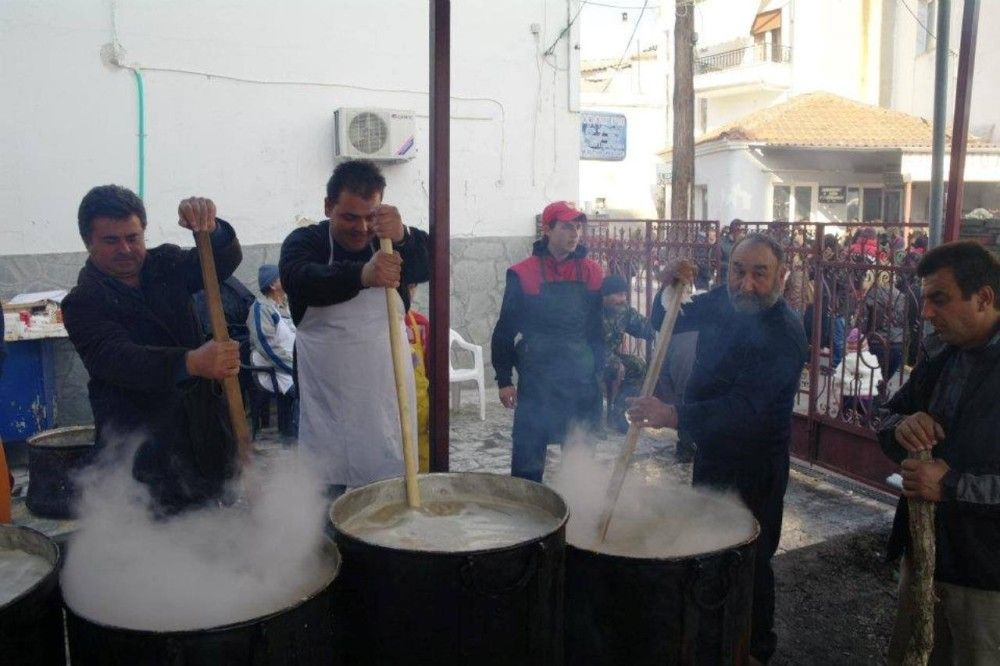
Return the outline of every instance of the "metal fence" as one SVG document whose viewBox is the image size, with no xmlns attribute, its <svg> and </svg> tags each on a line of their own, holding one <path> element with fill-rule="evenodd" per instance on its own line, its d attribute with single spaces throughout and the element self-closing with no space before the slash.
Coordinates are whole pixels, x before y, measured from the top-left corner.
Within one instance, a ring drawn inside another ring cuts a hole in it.
<svg viewBox="0 0 1000 666">
<path fill-rule="evenodd" d="M 810 343 L 810 359 L 803 371 L 795 407 L 792 450 L 798 457 L 887 490 L 884 477 L 895 468 L 880 452 L 875 441 L 879 405 L 905 381 L 915 360 L 921 334 L 919 281 L 914 274 L 921 250 L 913 244 L 917 236 L 926 234 L 926 225 L 889 225 L 853 228 L 806 222 L 742 222 L 742 231 L 766 233 L 783 245 L 788 276 L 782 289 L 787 303 L 801 315 Z M 630 220 L 590 220 L 586 234 L 591 256 L 601 263 L 607 273 L 625 276 L 630 286 L 629 303 L 648 315 L 664 266 L 675 258 L 690 258 L 698 268 L 698 287 L 704 289 L 724 281 L 727 239 L 717 221 Z M 624 352 L 641 354 L 649 351 L 641 341 L 626 339 Z"/>
<path fill-rule="evenodd" d="M 698 57 L 694 64 L 696 74 L 702 74 L 762 63 L 791 63 L 791 47 L 770 43 L 761 43 L 749 46 Z"/>
<path fill-rule="evenodd" d="M 692 258 L 699 267 L 699 278 L 703 273 L 706 287 L 708 278 L 718 269 L 718 251 L 717 242 L 720 230 L 718 221 L 629 220 L 623 219 L 590 219 L 587 224 L 586 241 L 590 256 L 601 264 L 607 275 L 616 274 L 624 277 L 630 286 L 629 304 L 648 315 L 652 306 L 652 300 L 659 287 L 662 270 L 669 262 L 679 258 Z M 626 337 L 623 352 L 648 356 L 650 351 L 644 341 Z"/>
</svg>

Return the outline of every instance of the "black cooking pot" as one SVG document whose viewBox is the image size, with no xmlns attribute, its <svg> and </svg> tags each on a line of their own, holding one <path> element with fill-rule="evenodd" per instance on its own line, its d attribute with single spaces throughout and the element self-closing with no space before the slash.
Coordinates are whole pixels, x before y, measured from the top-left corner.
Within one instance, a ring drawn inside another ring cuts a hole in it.
<svg viewBox="0 0 1000 666">
<path fill-rule="evenodd" d="M 335 560 L 334 576 L 323 588 L 305 600 L 270 614 L 246 621 L 218 627 L 194 630 L 162 632 L 133 630 L 101 624 L 78 615 L 66 606 L 70 656 L 73 666 L 211 666 L 234 665 L 286 666 L 341 665 L 340 633 L 332 622 L 332 608 L 340 561 L 335 547 L 331 542 L 327 547 L 329 557 Z M 150 599 L 149 604 L 155 604 L 157 599 Z"/>
<path fill-rule="evenodd" d="M 760 527 L 754 522 L 751 536 L 729 548 L 682 558 L 646 558 L 606 554 L 568 543 L 566 557 L 566 663 L 593 666 L 648 665 L 743 665 L 748 663 L 753 577 L 754 550 Z"/>
<path fill-rule="evenodd" d="M 21 550 L 41 557 L 52 564 L 52 570 L 29 589 L 0 608 L 0 662 L 7 664 L 28 664 L 44 666 L 65 664 L 65 648 L 60 595 L 58 585 L 60 552 L 55 543 L 39 532 L 25 527 L 0 524 L 0 549 Z"/>
<path fill-rule="evenodd" d="M 93 426 L 72 426 L 43 431 L 28 439 L 28 457 L 29 481 L 26 505 L 33 514 L 48 518 L 65 519 L 74 517 L 74 505 L 77 495 L 73 477 L 76 472 L 91 462 L 95 454 L 95 430 Z"/>
<path fill-rule="evenodd" d="M 496 474 L 426 474 L 419 477 L 421 498 L 498 500 L 542 509 L 554 517 L 550 531 L 507 547 L 472 551 L 423 551 L 377 545 L 346 533 L 341 525 L 372 506 L 406 502 L 403 479 L 389 479 L 354 490 L 338 499 L 331 508 L 331 519 L 343 558 L 342 589 L 336 612 L 345 626 L 347 659 L 350 664 L 400 664 L 549 665 L 562 663 L 563 602 L 565 527 L 569 508 L 553 490 L 530 481 Z"/>
</svg>

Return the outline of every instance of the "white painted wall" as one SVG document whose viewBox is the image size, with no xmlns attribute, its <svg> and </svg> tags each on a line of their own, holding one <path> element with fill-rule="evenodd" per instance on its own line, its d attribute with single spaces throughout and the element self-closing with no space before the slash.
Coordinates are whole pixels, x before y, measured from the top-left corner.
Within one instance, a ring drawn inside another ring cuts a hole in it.
<svg viewBox="0 0 1000 666">
<path fill-rule="evenodd" d="M 628 141 L 625 161 L 580 160 L 580 205 L 592 205 L 598 197 L 604 197 L 608 211 L 617 211 L 629 217 L 656 217 L 654 194 L 657 164 L 663 162 L 656 152 L 661 151 L 668 140 L 663 107 L 647 104 L 640 106 L 608 106 L 600 105 L 586 108 L 624 114 L 627 119 Z"/>
<path fill-rule="evenodd" d="M 1000 182 L 1000 153 L 988 153 L 968 152 L 966 158 L 963 179 L 967 182 Z M 931 156 L 929 152 L 902 154 L 901 159 L 901 173 L 906 174 L 909 180 L 929 182 L 931 173 Z M 945 157 L 947 167 L 948 153 Z M 947 181 L 947 172 L 944 177 Z"/>
<path fill-rule="evenodd" d="M 333 167 L 333 110 L 346 105 L 412 109 L 417 113 L 417 159 L 386 167 L 386 201 L 399 206 L 408 222 L 427 228 L 428 86 L 427 3 L 404 0 L 270 1 L 174 0 L 122 0 L 116 3 L 118 35 L 126 60 L 143 69 L 146 98 L 146 200 L 150 221 L 147 243 L 191 241 L 175 224 L 178 200 L 197 193 L 215 198 L 221 215 L 235 223 L 244 244 L 279 243 L 301 218 L 322 219 L 323 187 Z M 111 0 L 49 2 L 6 0 L 0 4 L 0 85 L 5 101 L 0 120 L 0 255 L 80 251 L 75 212 L 81 197 L 91 186 L 113 182 L 136 188 L 137 119 L 135 82 L 130 71 L 104 64 L 100 50 L 113 39 Z M 577 6 L 576 0 L 466 0 L 452 4 L 452 230 L 458 236 L 523 236 L 533 234 L 534 216 L 549 199 L 575 199 L 578 189 L 577 25 L 561 40 L 545 67 L 540 52 L 557 38 Z M 528 30 L 533 22 L 542 28 L 537 37 Z"/>
<path fill-rule="evenodd" d="M 750 153 L 745 144 L 716 144 L 708 149 L 700 148 L 696 151 L 696 167 L 695 180 L 698 185 L 707 185 L 708 218 L 720 220 L 724 226 L 734 218 L 755 221 L 769 219 L 769 197 L 770 175 L 765 171 L 763 165 Z"/>
<path fill-rule="evenodd" d="M 788 94 L 795 95 L 815 91 L 825 91 L 869 104 L 877 104 L 881 21 L 881 4 L 884 0 L 794 0 L 785 11 L 783 18 L 793 26 L 792 45 L 792 87 Z"/>
<path fill-rule="evenodd" d="M 620 59 L 633 31 L 635 36 L 625 58 L 632 66 L 616 72 L 606 91 L 581 93 L 582 109 L 623 114 L 627 120 L 627 144 L 626 159 L 618 161 L 579 160 L 579 203 L 590 207 L 599 198 L 605 198 L 607 210 L 613 214 L 631 217 L 655 217 L 657 212 L 655 203 L 656 169 L 661 160 L 657 154 L 669 141 L 668 83 L 671 79 L 665 63 L 672 61 L 668 53 L 672 46 L 663 30 L 664 20 L 655 8 L 648 8 L 639 21 L 639 10 L 621 10 L 595 5 L 586 5 L 581 14 L 581 48 L 584 60 L 605 58 Z M 628 60 L 628 56 L 633 55 L 653 45 L 657 47 L 657 59 Z M 629 20 L 621 20 L 624 12 Z"/>
<path fill-rule="evenodd" d="M 787 94 L 774 91 L 762 91 L 762 92 L 716 97 L 707 100 L 707 111 L 704 132 L 708 132 L 741 119 L 754 111 L 769 107 L 787 100 Z M 695 115 L 696 133 L 701 134 L 701 120 L 699 108 L 696 104 Z"/>
<path fill-rule="evenodd" d="M 708 104 L 706 131 L 710 131 L 754 112 L 782 102 L 796 95 L 817 91 L 824 91 L 871 104 L 878 104 L 882 3 L 890 0 L 794 0 L 764 4 L 757 0 L 705 0 L 696 6 L 695 22 L 698 35 L 697 52 L 715 52 L 753 43 L 750 30 L 758 9 L 768 10 L 780 8 L 782 12 L 782 44 L 791 47 L 790 75 L 787 87 L 766 87 L 753 83 L 763 78 L 750 67 L 703 75 L 721 80 L 723 73 L 740 86 L 707 92 Z M 757 85 L 756 92 L 747 92 L 746 85 Z M 696 104 L 696 128 L 701 131 L 697 108 Z M 764 77 L 768 81 L 777 82 L 782 77 Z"/>
<path fill-rule="evenodd" d="M 935 48 L 922 53 L 916 53 L 918 31 L 923 30 L 905 9 L 897 7 L 894 34 L 892 108 L 931 120 L 933 115 Z M 970 129 L 982 138 L 993 143 L 1000 142 L 1000 88 L 997 84 L 997 72 L 995 65 L 1000 59 L 1000 2 L 981 2 L 970 115 Z M 956 0 L 952 4 L 949 39 L 950 43 L 948 93 L 948 125 L 952 124 L 962 17 L 964 2 Z M 908 6 L 916 13 L 919 0 L 905 0 Z M 932 33 L 936 33 L 936 18 L 928 27 Z"/>
</svg>

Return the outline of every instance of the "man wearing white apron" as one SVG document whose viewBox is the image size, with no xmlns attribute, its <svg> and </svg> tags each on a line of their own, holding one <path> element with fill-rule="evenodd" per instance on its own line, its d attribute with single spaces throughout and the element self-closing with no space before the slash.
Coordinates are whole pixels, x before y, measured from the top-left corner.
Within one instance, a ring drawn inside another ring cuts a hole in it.
<svg viewBox="0 0 1000 666">
<path fill-rule="evenodd" d="M 425 282 L 429 278 L 428 237 L 426 232 L 404 226 L 397 208 L 381 203 L 386 181 L 373 162 L 356 160 L 340 163 L 327 184 L 325 207 L 328 220 L 293 231 L 283 243 L 279 264 L 282 283 L 289 297 L 293 321 L 296 325 L 295 362 L 300 403 L 299 448 L 320 471 L 331 495 L 375 481 L 403 474 L 402 440 L 390 345 L 385 288 L 396 289 L 398 319 L 391 323 L 403 330 L 403 311 L 410 306 L 406 284 Z M 406 382 L 414 433 L 416 409 L 412 366 L 406 365 Z M 390 255 L 377 249 L 379 238 L 391 238 L 395 252 Z"/>
</svg>

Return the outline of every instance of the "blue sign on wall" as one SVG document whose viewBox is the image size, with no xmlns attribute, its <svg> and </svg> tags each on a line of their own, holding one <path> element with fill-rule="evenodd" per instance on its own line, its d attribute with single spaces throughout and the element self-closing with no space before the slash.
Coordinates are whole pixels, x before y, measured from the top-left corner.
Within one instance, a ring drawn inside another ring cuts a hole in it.
<svg viewBox="0 0 1000 666">
<path fill-rule="evenodd" d="M 581 159 L 588 160 L 598 160 L 617 161 L 624 160 L 626 156 L 626 117 L 622 114 L 599 112 L 581 112 Z"/>
</svg>

